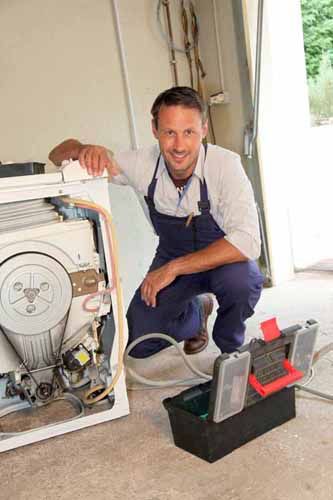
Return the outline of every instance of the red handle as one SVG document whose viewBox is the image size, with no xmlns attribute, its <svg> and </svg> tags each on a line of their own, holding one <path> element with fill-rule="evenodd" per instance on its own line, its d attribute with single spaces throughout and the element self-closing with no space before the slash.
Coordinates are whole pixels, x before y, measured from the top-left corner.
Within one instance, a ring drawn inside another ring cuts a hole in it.
<svg viewBox="0 0 333 500">
<path fill-rule="evenodd" d="M 254 374 L 250 374 L 249 379 L 250 384 L 261 396 L 265 397 L 269 395 L 282 389 L 288 385 L 300 379 L 304 376 L 304 373 L 300 371 L 295 369 L 289 361 L 286 358 L 283 363 L 283 367 L 289 372 L 280 378 L 269 383 L 264 385 L 260 383 Z"/>
</svg>

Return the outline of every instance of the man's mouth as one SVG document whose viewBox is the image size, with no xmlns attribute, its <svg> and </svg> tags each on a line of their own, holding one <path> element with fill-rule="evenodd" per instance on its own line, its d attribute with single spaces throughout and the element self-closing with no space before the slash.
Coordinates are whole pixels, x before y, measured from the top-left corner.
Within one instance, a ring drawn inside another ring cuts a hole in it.
<svg viewBox="0 0 333 500">
<path fill-rule="evenodd" d="M 176 152 L 172 152 L 171 155 L 176 161 L 180 161 L 184 159 L 187 155 L 187 153 L 185 152 L 178 153 Z"/>
</svg>

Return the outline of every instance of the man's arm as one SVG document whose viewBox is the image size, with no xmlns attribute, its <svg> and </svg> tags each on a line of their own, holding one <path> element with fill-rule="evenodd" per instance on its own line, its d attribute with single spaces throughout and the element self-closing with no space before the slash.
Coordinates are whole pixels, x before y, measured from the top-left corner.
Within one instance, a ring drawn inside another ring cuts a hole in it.
<svg viewBox="0 0 333 500">
<path fill-rule="evenodd" d="M 238 249 L 225 239 L 221 238 L 203 249 L 175 259 L 155 270 L 148 273 L 141 286 L 141 297 L 148 306 L 156 307 L 156 296 L 159 291 L 173 282 L 177 276 L 207 271 L 222 265 L 238 262 L 246 261 L 248 260 Z"/>
<path fill-rule="evenodd" d="M 76 139 L 67 139 L 55 147 L 49 154 L 49 158 L 55 165 L 60 166 L 64 160 L 79 160 L 80 164 L 83 168 L 86 168 L 89 175 L 98 176 L 102 175 L 106 168 L 110 177 L 111 177 L 121 174 L 121 169 L 113 157 L 113 153 L 105 147 L 97 145 L 83 144 Z"/>
</svg>

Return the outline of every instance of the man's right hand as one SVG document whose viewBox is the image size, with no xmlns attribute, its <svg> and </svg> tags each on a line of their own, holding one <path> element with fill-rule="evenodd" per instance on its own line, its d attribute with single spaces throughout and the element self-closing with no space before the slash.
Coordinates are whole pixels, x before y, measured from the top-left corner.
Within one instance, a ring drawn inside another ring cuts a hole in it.
<svg viewBox="0 0 333 500">
<path fill-rule="evenodd" d="M 122 173 L 119 167 L 112 157 L 112 153 L 102 146 L 94 145 L 85 145 L 74 139 L 68 139 L 55 147 L 49 154 L 49 159 L 56 165 L 60 166 L 64 160 L 79 160 L 80 164 L 83 168 L 86 168 L 89 175 L 98 176 L 102 175 L 106 168 L 110 176 L 114 176 Z"/>
</svg>

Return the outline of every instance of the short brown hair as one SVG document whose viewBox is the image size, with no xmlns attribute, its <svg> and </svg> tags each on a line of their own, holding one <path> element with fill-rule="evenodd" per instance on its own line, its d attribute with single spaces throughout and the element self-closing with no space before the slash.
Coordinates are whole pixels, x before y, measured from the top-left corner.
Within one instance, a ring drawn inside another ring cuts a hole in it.
<svg viewBox="0 0 333 500">
<path fill-rule="evenodd" d="M 197 109 L 201 115 L 203 124 L 206 120 L 207 110 L 206 106 L 204 102 L 199 95 L 195 90 L 189 87 L 183 86 L 179 86 L 177 87 L 173 87 L 164 91 L 158 95 L 153 104 L 151 111 L 155 127 L 158 128 L 158 115 L 159 111 L 162 106 L 182 106 L 188 108 Z"/>
</svg>

